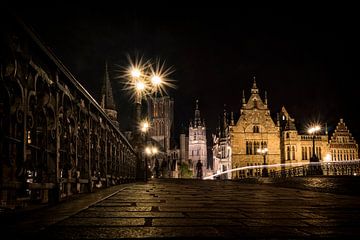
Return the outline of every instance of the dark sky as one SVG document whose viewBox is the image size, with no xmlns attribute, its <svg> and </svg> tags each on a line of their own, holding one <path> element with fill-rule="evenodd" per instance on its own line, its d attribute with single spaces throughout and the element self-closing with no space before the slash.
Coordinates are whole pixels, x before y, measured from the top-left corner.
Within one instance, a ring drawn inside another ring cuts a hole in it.
<svg viewBox="0 0 360 240">
<path fill-rule="evenodd" d="M 98 99 L 100 85 L 104 72 L 104 62 L 108 60 L 111 77 L 115 75 L 116 65 L 127 66 L 126 55 L 138 53 L 146 58 L 159 58 L 166 61 L 167 66 L 173 66 L 175 71 L 170 77 L 176 80 L 177 89 L 170 92 L 175 101 L 175 126 L 178 130 L 181 123 L 188 124 L 188 120 L 193 117 L 195 100 L 199 99 L 201 112 L 207 123 L 209 132 L 214 132 L 218 117 L 221 113 L 224 105 L 238 117 L 241 104 L 242 89 L 249 98 L 253 75 L 256 76 L 258 86 L 263 97 L 264 89 L 268 94 L 268 101 L 273 117 L 283 104 L 295 119 L 299 131 L 312 120 L 317 120 L 323 123 L 327 122 L 331 131 L 342 117 L 359 142 L 360 130 L 358 86 L 359 72 L 354 70 L 358 65 L 358 18 L 354 8 L 335 6 L 331 8 L 290 7 L 286 9 L 272 8 L 208 9 L 144 9 L 140 10 L 121 8 L 113 6 L 91 8 L 55 7 L 46 9 L 39 7 L 31 9 L 21 9 L 21 13 L 27 22 L 32 25 L 43 40 L 57 55 L 83 85 Z M 114 79 L 114 89 L 120 113 L 120 124 L 124 127 L 129 126 L 132 104 L 127 99 L 119 81 Z"/>
</svg>

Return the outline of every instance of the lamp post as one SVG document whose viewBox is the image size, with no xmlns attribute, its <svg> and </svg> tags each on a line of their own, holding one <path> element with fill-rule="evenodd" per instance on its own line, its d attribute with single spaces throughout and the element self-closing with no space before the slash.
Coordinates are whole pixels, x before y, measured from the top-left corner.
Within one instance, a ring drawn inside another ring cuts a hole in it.
<svg viewBox="0 0 360 240">
<path fill-rule="evenodd" d="M 318 175 L 322 175 L 323 173 L 321 166 L 318 165 L 320 161 L 319 160 L 318 156 L 316 154 L 315 147 L 315 143 L 316 133 L 321 130 L 321 127 L 318 125 L 314 125 L 308 129 L 308 132 L 311 136 L 312 134 L 312 155 L 310 159 L 310 168 L 309 168 L 311 176 L 313 174 Z"/>
<path fill-rule="evenodd" d="M 321 129 L 319 125 L 315 125 L 315 126 L 309 128 L 308 131 L 309 134 L 312 135 L 312 145 L 313 143 L 312 151 L 312 155 L 310 159 L 310 162 L 319 162 L 319 159 L 316 154 L 315 149 L 315 143 L 316 133 Z"/>
<path fill-rule="evenodd" d="M 257 149 L 257 152 L 263 156 L 263 162 L 262 177 L 266 177 L 270 176 L 268 174 L 268 170 L 266 164 L 267 166 L 266 161 L 266 156 L 268 152 L 268 148 L 261 148 Z"/>
<path fill-rule="evenodd" d="M 124 89 L 129 91 L 135 103 L 135 116 L 134 118 L 135 122 L 133 130 L 133 136 L 132 140 L 135 148 L 138 152 L 139 159 L 138 170 L 138 175 L 147 179 L 147 168 L 145 171 L 143 176 L 142 170 L 144 158 L 144 152 L 143 150 L 145 145 L 144 141 L 148 139 L 140 137 L 144 132 L 147 138 L 147 134 L 149 123 L 144 127 L 143 123 L 140 124 L 142 108 L 142 99 L 146 100 L 150 97 L 156 97 L 158 93 L 161 94 L 165 92 L 165 86 L 171 87 L 175 88 L 175 85 L 171 83 L 173 80 L 166 78 L 174 71 L 170 68 L 165 68 L 164 63 L 160 63 L 160 60 L 153 63 L 150 61 L 143 61 L 143 58 L 132 60 L 129 56 L 128 59 L 131 67 L 126 68 L 125 74 L 119 77 L 125 79 L 124 85 L 125 85 Z"/>
</svg>

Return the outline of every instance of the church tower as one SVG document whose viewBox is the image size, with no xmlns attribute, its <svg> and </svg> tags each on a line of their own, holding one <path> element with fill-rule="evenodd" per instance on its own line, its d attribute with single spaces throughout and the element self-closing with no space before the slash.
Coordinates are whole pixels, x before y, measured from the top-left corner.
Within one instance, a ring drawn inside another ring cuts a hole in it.
<svg viewBox="0 0 360 240">
<path fill-rule="evenodd" d="M 174 111 L 174 101 L 168 96 L 163 96 L 161 97 L 152 97 L 147 100 L 148 108 L 148 118 L 150 122 L 150 126 L 149 135 L 152 139 L 156 141 L 162 146 L 165 153 L 168 153 L 171 147 L 170 145 L 171 139 L 171 132 L 173 127 Z"/>
<path fill-rule="evenodd" d="M 217 133 L 212 135 L 213 139 L 213 145 L 212 149 L 213 155 L 213 174 L 219 174 L 226 171 L 231 170 L 232 166 L 231 159 L 232 155 L 231 146 L 231 136 L 230 132 L 233 124 L 233 113 L 231 115 L 230 125 L 228 119 L 228 114 L 224 106 L 223 116 L 219 118 L 219 125 Z M 224 174 L 220 175 L 220 179 L 231 179 L 231 173 L 227 173 L 229 174 Z"/>
<path fill-rule="evenodd" d="M 191 164 L 193 171 L 193 176 L 196 177 L 196 165 L 199 159 L 203 165 L 202 170 L 203 176 L 206 176 L 207 166 L 208 168 L 207 159 L 207 145 L 206 132 L 206 128 L 204 120 L 201 120 L 200 112 L 199 107 L 199 102 L 200 101 L 196 100 L 196 104 L 194 121 L 190 121 L 189 128 L 189 160 L 191 160 Z"/>
<path fill-rule="evenodd" d="M 119 123 L 117 119 L 117 114 L 116 107 L 114 101 L 113 92 L 109 76 L 107 61 L 105 64 L 105 73 L 102 85 L 101 94 L 101 100 L 100 104 L 102 108 L 103 108 L 105 112 L 115 125 L 119 128 Z"/>
</svg>

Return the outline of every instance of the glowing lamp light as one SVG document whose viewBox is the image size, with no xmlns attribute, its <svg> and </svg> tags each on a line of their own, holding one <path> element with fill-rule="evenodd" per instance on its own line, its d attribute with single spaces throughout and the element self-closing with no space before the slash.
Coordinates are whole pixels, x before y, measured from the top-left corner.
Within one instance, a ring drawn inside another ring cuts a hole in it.
<svg viewBox="0 0 360 240">
<path fill-rule="evenodd" d="M 146 147 L 145 149 L 145 153 L 148 155 L 151 155 L 151 148 L 150 147 Z"/>
<path fill-rule="evenodd" d="M 158 149 L 155 147 L 152 148 L 152 153 L 155 154 L 159 153 L 158 152 Z"/>
<path fill-rule="evenodd" d="M 256 150 L 258 151 L 257 152 L 261 154 L 265 154 L 269 151 L 268 150 L 267 148 L 261 148 L 263 149 L 260 148 Z"/>
<path fill-rule="evenodd" d="M 318 125 L 316 125 L 308 129 L 308 133 L 311 134 L 315 133 L 321 129 L 322 128 Z"/>
<path fill-rule="evenodd" d="M 145 85 L 144 82 L 138 81 L 136 83 L 136 90 L 139 91 L 143 91 L 145 89 Z"/>
<path fill-rule="evenodd" d="M 157 86 L 161 84 L 162 82 L 162 81 L 161 77 L 160 77 L 156 75 L 154 75 L 151 79 L 151 83 L 155 86 Z"/>
<path fill-rule="evenodd" d="M 141 75 L 141 73 L 139 69 L 135 68 L 131 70 L 131 76 L 135 78 L 139 78 Z"/>
<path fill-rule="evenodd" d="M 331 160 L 331 154 L 327 153 L 324 159 L 326 163 L 327 162 L 330 162 Z"/>
<path fill-rule="evenodd" d="M 147 121 L 143 121 L 141 124 L 141 126 L 140 130 L 145 133 L 146 132 L 148 131 L 149 127 L 149 123 Z"/>
</svg>

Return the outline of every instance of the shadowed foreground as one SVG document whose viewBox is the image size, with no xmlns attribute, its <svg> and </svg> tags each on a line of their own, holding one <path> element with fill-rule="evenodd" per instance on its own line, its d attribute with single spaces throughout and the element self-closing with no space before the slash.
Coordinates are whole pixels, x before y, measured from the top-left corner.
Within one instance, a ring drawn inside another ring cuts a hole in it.
<svg viewBox="0 0 360 240">
<path fill-rule="evenodd" d="M 360 198 L 356 196 L 351 196 L 277 187 L 267 184 L 242 184 L 231 181 L 205 181 L 168 179 L 170 180 L 156 180 L 145 183 L 130 184 L 107 189 L 107 192 L 87 195 L 68 203 L 61 204 L 52 208 L 47 208 L 26 221 L 18 222 L 16 235 L 20 238 L 31 235 L 38 238 L 57 239 L 88 239 L 145 238 L 209 239 L 230 238 L 236 239 L 243 238 L 310 238 L 360 238 Z"/>
</svg>

